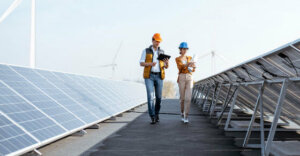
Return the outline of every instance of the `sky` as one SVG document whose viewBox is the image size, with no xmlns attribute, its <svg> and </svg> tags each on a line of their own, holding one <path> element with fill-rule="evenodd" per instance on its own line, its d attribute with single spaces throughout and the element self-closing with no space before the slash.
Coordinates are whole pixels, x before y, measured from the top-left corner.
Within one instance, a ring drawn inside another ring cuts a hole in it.
<svg viewBox="0 0 300 156">
<path fill-rule="evenodd" d="M 166 80 L 176 81 L 178 72 L 175 61 L 179 54 L 178 45 L 183 41 L 187 42 L 190 48 L 187 54 L 192 56 L 196 54 L 200 56 L 213 51 L 224 58 L 215 57 L 215 72 L 220 72 L 230 67 L 267 52 L 289 42 L 300 38 L 300 15 L 300 0 L 187 0 L 101 0 L 36 0 L 36 68 L 88 75 L 94 75 L 106 78 L 112 78 L 112 67 L 101 68 L 96 66 L 111 64 L 116 53 L 120 47 L 119 55 L 116 60 L 117 67 L 113 78 L 120 80 L 142 80 L 143 68 L 139 66 L 139 60 L 144 49 L 151 45 L 151 38 L 154 33 L 160 33 L 163 40 L 161 47 L 167 54 L 171 55 L 170 67 L 166 72 Z M 0 63 L 29 67 L 30 23 L 30 0 L 24 0 L 0 25 Z M 195 81 L 211 76 L 211 56 L 199 58 L 194 76 Z M 0 16 L 1 16 L 14 0 L 0 0 Z"/>
</svg>

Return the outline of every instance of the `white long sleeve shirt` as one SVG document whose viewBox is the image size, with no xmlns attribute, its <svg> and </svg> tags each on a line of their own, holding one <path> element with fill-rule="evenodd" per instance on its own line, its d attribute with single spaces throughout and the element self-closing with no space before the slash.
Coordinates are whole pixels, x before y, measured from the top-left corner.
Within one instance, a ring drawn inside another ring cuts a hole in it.
<svg viewBox="0 0 300 156">
<path fill-rule="evenodd" d="M 153 54 L 153 62 L 156 62 L 156 65 L 151 68 L 151 72 L 160 72 L 159 60 L 157 59 L 158 57 L 158 50 L 155 51 L 153 47 L 152 46 Z M 142 62 L 145 62 L 146 56 L 146 50 L 147 49 L 143 50 L 142 55 L 140 60 L 140 64 Z"/>
</svg>

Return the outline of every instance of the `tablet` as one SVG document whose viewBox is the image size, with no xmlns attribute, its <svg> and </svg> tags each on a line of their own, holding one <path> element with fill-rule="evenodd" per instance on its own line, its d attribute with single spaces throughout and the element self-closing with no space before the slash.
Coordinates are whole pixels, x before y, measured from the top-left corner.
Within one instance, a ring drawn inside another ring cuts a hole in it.
<svg viewBox="0 0 300 156">
<path fill-rule="evenodd" d="M 159 60 L 170 59 L 171 57 L 171 56 L 163 54 L 160 54 L 157 59 Z"/>
</svg>

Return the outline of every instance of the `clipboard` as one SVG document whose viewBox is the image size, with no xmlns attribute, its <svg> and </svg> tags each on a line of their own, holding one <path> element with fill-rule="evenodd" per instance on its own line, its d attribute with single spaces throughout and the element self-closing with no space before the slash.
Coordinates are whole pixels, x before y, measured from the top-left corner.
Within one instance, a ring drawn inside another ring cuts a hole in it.
<svg viewBox="0 0 300 156">
<path fill-rule="evenodd" d="M 157 59 L 160 60 L 164 61 L 162 60 L 166 59 L 170 59 L 171 57 L 171 56 L 163 54 L 160 54 Z"/>
</svg>

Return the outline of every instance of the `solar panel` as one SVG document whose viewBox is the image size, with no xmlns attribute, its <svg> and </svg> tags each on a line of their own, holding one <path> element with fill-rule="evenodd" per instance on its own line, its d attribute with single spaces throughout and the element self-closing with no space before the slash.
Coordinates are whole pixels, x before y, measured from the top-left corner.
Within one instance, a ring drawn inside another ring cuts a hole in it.
<svg viewBox="0 0 300 156">
<path fill-rule="evenodd" d="M 68 77 L 70 81 L 78 84 L 82 84 L 86 90 L 88 90 L 98 99 L 105 101 L 104 105 L 112 109 L 111 112 L 116 112 L 116 114 L 120 113 L 120 109 L 121 110 L 127 109 L 131 107 L 136 106 L 136 104 L 145 102 L 146 97 L 145 90 L 145 86 L 143 85 L 131 82 L 117 81 L 113 81 L 102 79 L 101 79 L 94 77 L 78 76 L 70 74 L 64 74 L 64 76 L 67 80 Z M 127 90 L 133 86 L 135 85 L 134 90 Z"/>
<path fill-rule="evenodd" d="M 75 90 L 82 93 L 85 97 L 87 97 L 92 100 L 97 108 L 100 112 L 101 113 L 97 114 L 103 117 L 101 118 L 113 115 L 112 110 L 113 112 L 113 109 L 108 107 L 107 108 L 107 104 L 111 101 L 104 101 L 104 99 L 100 99 L 100 98 L 96 96 L 94 92 L 91 91 L 89 87 L 85 86 L 79 82 L 77 81 L 75 81 L 64 73 L 54 72 L 52 73 L 61 79 L 64 80 L 65 84 L 72 87 Z M 75 79 L 76 79 L 76 75 L 72 75 Z M 104 92 L 103 94 L 105 94 Z"/>
<path fill-rule="evenodd" d="M 79 103 L 85 106 L 92 114 L 96 115 L 98 120 L 103 119 L 101 118 L 107 117 L 108 114 L 104 112 L 102 108 L 100 107 L 99 106 L 98 102 L 88 95 L 84 89 L 79 87 L 78 85 L 67 80 L 65 80 L 57 76 L 51 72 L 43 70 L 36 70 L 36 71 L 48 80 L 54 84 L 70 97 L 75 100 Z"/>
<path fill-rule="evenodd" d="M 18 152 L 19 151 L 29 147 L 37 144 L 38 143 L 35 139 L 30 136 L 23 130 L 15 124 L 9 119 L 0 111 L 0 155 L 17 154 Z"/>
<path fill-rule="evenodd" d="M 68 77 L 74 81 L 80 84 L 84 84 L 83 86 L 88 90 L 91 92 L 99 99 L 106 101 L 104 104 L 113 114 L 117 114 L 129 107 L 130 107 L 129 102 L 134 105 L 135 103 L 136 102 L 132 101 L 126 97 L 125 96 L 128 91 L 121 90 L 121 88 L 126 87 L 124 83 L 123 85 L 120 81 L 111 81 L 90 77 L 78 76 L 74 76 L 70 74 L 66 74 L 64 75 Z M 139 97 L 135 94 L 135 95 L 131 97 Z M 132 91 L 134 94 L 138 92 Z"/>
<path fill-rule="evenodd" d="M 42 113 L 39 109 L 32 104 L 26 101 L 26 99 L 21 98 L 18 94 L 14 92 L 10 89 L 1 81 L 0 82 L 0 110 L 8 116 L 17 123 L 23 127 L 40 141 L 44 141 L 55 136 L 62 134 L 67 131 L 65 131 L 62 127 L 58 125 L 52 120 L 48 118 L 46 114 Z"/>
<path fill-rule="evenodd" d="M 133 106 L 137 103 L 145 102 L 144 101 L 145 97 L 146 99 L 146 94 L 144 94 L 145 90 L 145 86 L 140 84 L 137 84 L 132 82 L 114 81 L 116 82 L 111 81 L 103 80 L 95 78 L 90 77 L 86 77 L 85 80 L 86 81 L 92 84 L 95 84 L 95 88 L 98 90 L 102 89 L 103 90 L 108 90 L 110 97 L 108 98 L 117 98 L 116 101 L 116 103 L 120 103 L 121 101 L 121 107 L 124 107 Z M 132 85 L 136 86 L 134 90 L 130 89 Z"/>
<path fill-rule="evenodd" d="M 279 119 L 300 129 L 300 118 L 298 114 L 300 113 L 300 95 L 299 97 L 300 89 L 300 43 L 300 38 L 299 40 L 294 41 L 255 58 L 245 62 L 219 73 L 204 79 L 197 82 L 196 85 L 201 85 L 212 86 L 219 82 L 228 85 L 239 86 L 239 91 L 237 94 L 236 102 L 231 104 L 232 105 L 236 104 L 242 108 L 244 106 L 254 111 L 251 121 L 253 123 L 253 118 L 259 110 L 255 110 L 258 106 L 263 108 L 264 114 L 272 118 L 272 124 L 266 147 L 262 146 L 262 151 L 266 150 L 266 153 L 261 153 L 268 155 L 270 151 L 270 146 L 274 136 Z M 218 99 L 224 102 L 227 92 L 223 90 L 221 92 L 221 97 Z M 195 87 L 194 92 L 199 91 L 203 93 L 206 92 Z M 230 121 L 230 117 L 228 117 L 226 121 Z M 208 98 L 213 98 L 210 94 Z M 265 142 L 262 138 L 262 144 Z M 249 128 L 247 133 L 251 131 Z M 230 122 L 226 122 L 227 125 Z"/>
<path fill-rule="evenodd" d="M 85 89 L 89 91 L 90 94 L 94 95 L 95 98 L 98 99 L 102 106 L 106 106 L 105 107 L 111 114 L 115 114 L 119 109 L 123 109 L 121 107 L 122 102 L 118 104 L 116 101 L 117 95 L 116 97 L 117 92 L 111 92 L 110 88 L 113 87 L 108 83 L 104 83 L 104 84 L 100 86 L 96 83 L 88 81 L 89 77 L 83 78 L 83 76 L 77 76 L 69 74 L 64 74 L 65 77 L 70 79 L 70 81 L 73 81 L 78 84 L 82 84 L 82 85 Z"/>
<path fill-rule="evenodd" d="M 97 116 L 93 115 L 89 110 L 80 104 L 76 101 L 72 99 L 68 96 L 52 83 L 45 78 L 40 75 L 33 70 L 28 68 L 14 67 L 12 67 L 13 69 L 30 81 L 37 86 L 50 97 L 68 111 L 72 114 L 78 119 L 84 123 L 91 123 L 96 121 L 97 120 Z"/>
<path fill-rule="evenodd" d="M 122 110 L 129 106 L 126 103 L 126 99 L 121 99 L 124 97 L 119 95 L 120 91 L 120 90 L 114 88 L 114 85 L 119 85 L 117 86 L 122 87 L 122 85 L 117 82 L 118 81 L 112 83 L 108 81 L 104 80 L 102 81 L 98 81 L 95 79 L 89 78 L 79 77 L 81 78 L 77 80 L 80 82 L 85 82 L 91 85 L 84 85 L 90 88 L 89 89 L 93 90 L 93 91 L 99 98 L 104 99 L 109 99 L 110 101 L 107 105 L 108 107 L 113 109 L 115 111 L 111 111 L 115 114 L 115 113 L 119 113 L 119 110 Z M 121 92 L 124 94 L 127 92 Z M 101 93 L 105 93 L 106 94 L 101 94 Z M 117 108 L 119 109 L 114 109 Z"/>
<path fill-rule="evenodd" d="M 14 71 L 9 67 L 4 65 L 0 65 L 0 79 L 33 104 L 50 117 L 52 118 L 56 121 L 66 129 L 68 130 L 72 130 L 79 127 L 84 125 L 84 123 L 75 117 L 73 114 L 68 111 L 62 106 L 52 99 L 47 95 L 39 88 L 32 83 L 21 76 Z"/>
<path fill-rule="evenodd" d="M 70 134 L 88 127 L 146 102 L 145 86 L 140 84 L 129 82 L 106 80 L 93 77 L 62 73 L 43 70 L 20 67 L 4 65 L 0 65 L 0 155 L 5 155 L 10 154 L 15 155 L 19 155 L 49 143 Z"/>
</svg>

